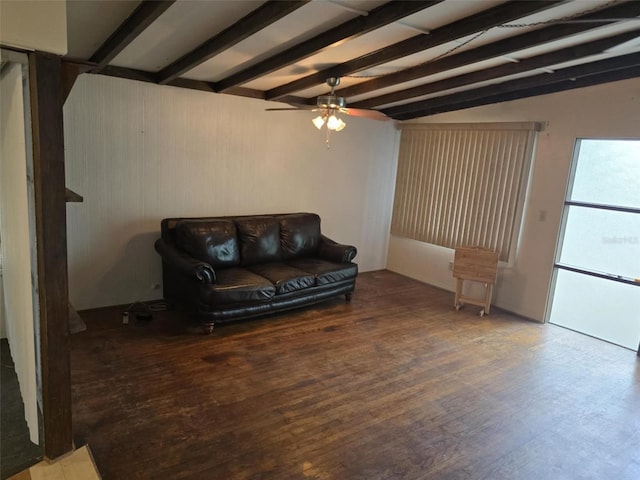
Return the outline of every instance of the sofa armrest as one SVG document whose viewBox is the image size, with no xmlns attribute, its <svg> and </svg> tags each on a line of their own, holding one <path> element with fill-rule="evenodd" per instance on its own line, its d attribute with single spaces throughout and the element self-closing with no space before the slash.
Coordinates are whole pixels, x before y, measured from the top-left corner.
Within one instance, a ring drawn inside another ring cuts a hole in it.
<svg viewBox="0 0 640 480">
<path fill-rule="evenodd" d="M 318 250 L 318 256 L 323 259 L 336 262 L 345 263 L 351 262 L 355 257 L 357 253 L 357 250 L 355 246 L 339 244 L 323 235 L 322 234 L 320 244 Z"/>
<path fill-rule="evenodd" d="M 177 249 L 172 245 L 159 238 L 155 243 L 155 248 L 165 262 L 166 262 L 188 277 L 194 278 L 205 284 L 212 284 L 216 282 L 216 277 L 214 269 L 207 263 L 199 260 Z"/>
</svg>

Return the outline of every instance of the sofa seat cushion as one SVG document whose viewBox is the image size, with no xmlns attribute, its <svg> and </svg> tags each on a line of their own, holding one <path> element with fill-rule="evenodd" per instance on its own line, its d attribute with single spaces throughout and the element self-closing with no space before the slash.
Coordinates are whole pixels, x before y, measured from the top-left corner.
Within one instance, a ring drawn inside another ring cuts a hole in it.
<svg viewBox="0 0 640 480">
<path fill-rule="evenodd" d="M 246 267 L 251 271 L 271 281 L 276 286 L 276 294 L 282 294 L 296 291 L 315 286 L 316 280 L 314 274 L 305 272 L 299 269 L 283 263 L 277 262 L 263 264 Z"/>
<path fill-rule="evenodd" d="M 315 275 L 316 279 L 316 285 L 326 285 L 346 280 L 354 279 L 357 275 L 357 265 L 353 263 L 337 263 L 315 258 L 304 258 L 287 261 L 287 264 L 304 271 Z"/>
<path fill-rule="evenodd" d="M 216 283 L 207 286 L 201 290 L 201 302 L 211 305 L 222 304 L 249 303 L 256 303 L 267 302 L 271 300 L 275 294 L 276 289 L 272 282 L 265 278 L 244 268 L 225 268 L 216 271 Z"/>
</svg>

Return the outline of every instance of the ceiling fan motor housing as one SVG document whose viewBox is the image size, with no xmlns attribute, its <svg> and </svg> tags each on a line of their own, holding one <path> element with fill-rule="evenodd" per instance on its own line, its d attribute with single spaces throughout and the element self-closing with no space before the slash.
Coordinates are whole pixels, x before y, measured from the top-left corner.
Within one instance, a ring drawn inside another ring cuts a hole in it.
<svg viewBox="0 0 640 480">
<path fill-rule="evenodd" d="M 344 97 L 339 97 L 332 95 L 322 95 L 317 98 L 317 106 L 321 108 L 331 108 L 335 109 L 340 108 L 344 108 L 346 104 Z"/>
<path fill-rule="evenodd" d="M 336 109 L 343 108 L 347 105 L 344 97 L 339 97 L 334 95 L 334 88 L 340 84 L 340 79 L 337 77 L 331 77 L 326 80 L 327 85 L 331 86 L 331 91 L 329 95 L 322 95 L 317 97 L 317 106 L 324 109 Z"/>
</svg>

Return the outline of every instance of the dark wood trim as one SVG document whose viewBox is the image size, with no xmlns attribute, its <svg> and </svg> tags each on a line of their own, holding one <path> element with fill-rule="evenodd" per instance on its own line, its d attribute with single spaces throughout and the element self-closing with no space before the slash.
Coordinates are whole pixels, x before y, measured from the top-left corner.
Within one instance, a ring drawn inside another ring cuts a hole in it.
<svg viewBox="0 0 640 480">
<path fill-rule="evenodd" d="M 177 87 L 203 91 L 212 93 L 216 93 L 213 84 L 210 82 L 197 80 L 187 79 L 179 77 L 171 81 L 166 85 Z"/>
<path fill-rule="evenodd" d="M 172 63 L 160 71 L 157 76 L 157 83 L 166 84 L 177 77 L 250 36 L 270 25 L 299 8 L 307 4 L 311 0 L 291 1 L 282 1 L 270 0 L 218 34 L 212 37 L 193 50 Z"/>
<path fill-rule="evenodd" d="M 107 66 L 97 74 L 151 83 L 156 83 L 153 73 L 141 70 L 132 69 L 123 67 Z M 167 83 L 167 86 L 171 86 L 209 92 L 212 93 L 217 93 L 212 82 L 201 81 L 179 77 Z M 239 87 L 235 87 L 224 93 L 226 94 L 258 99 L 265 99 L 263 91 L 247 88 Z M 300 104 L 308 104 L 308 100 L 300 97 L 292 96 L 288 96 L 283 99 L 283 101 Z"/>
<path fill-rule="evenodd" d="M 143 0 L 133 12 L 118 28 L 96 51 L 90 59 L 91 62 L 96 63 L 95 72 L 99 72 L 103 68 L 150 25 L 176 1 L 174 0 Z"/>
<path fill-rule="evenodd" d="M 640 208 L 624 206 L 613 205 L 597 203 L 577 201 L 567 200 L 564 205 L 572 206 L 588 208 L 611 211 L 627 213 L 640 214 Z"/>
<path fill-rule="evenodd" d="M 626 284 L 635 286 L 640 288 L 640 282 L 636 282 L 634 278 L 600 272 L 584 268 L 580 268 L 573 266 L 560 263 L 557 263 L 553 265 L 556 268 L 576 273 L 594 277 Z"/>
<path fill-rule="evenodd" d="M 399 115 L 394 119 L 403 121 L 447 112 L 461 110 L 481 106 L 560 92 L 580 88 L 640 77 L 640 66 L 633 67 L 610 71 L 555 83 L 504 93 L 500 93 L 479 98 L 474 100 L 462 101 L 458 103 L 452 103 L 436 108 L 424 108 L 426 109 Z"/>
<path fill-rule="evenodd" d="M 65 188 L 65 201 L 68 203 L 79 203 L 83 202 L 83 197 L 69 188 Z"/>
<path fill-rule="evenodd" d="M 62 98 L 64 103 L 68 97 L 79 75 L 90 71 L 92 67 L 82 63 L 62 62 Z"/>
<path fill-rule="evenodd" d="M 109 76 L 148 83 L 156 83 L 153 72 L 134 69 L 124 67 L 108 66 L 98 72 L 92 72 L 92 64 L 85 62 L 78 62 L 70 60 L 64 60 L 65 67 L 70 69 L 79 68 L 83 71 Z M 189 79 L 179 77 L 169 82 L 167 85 L 176 87 L 202 91 L 216 93 L 212 82 Z M 226 94 L 258 99 L 264 99 L 264 92 L 253 89 L 237 87 L 229 90 Z M 301 104 L 306 104 L 308 100 L 300 97 L 288 96 L 285 101 Z"/>
<path fill-rule="evenodd" d="M 428 35 L 418 35 L 327 69 L 315 73 L 281 86 L 266 91 L 266 99 L 273 100 L 293 92 L 303 90 L 323 83 L 328 77 L 339 77 L 369 68 L 434 47 L 465 36 L 556 6 L 562 0 L 543 1 L 534 0 L 525 2 L 507 2 L 479 13 L 432 30 Z"/>
<path fill-rule="evenodd" d="M 32 131 L 38 275 L 42 398 L 44 441 L 44 451 L 47 458 L 54 459 L 63 455 L 73 449 L 72 438 L 69 329 L 68 314 L 68 290 L 65 185 L 62 80 L 62 65 L 59 57 L 32 51 L 29 55 L 29 78 Z"/>
<path fill-rule="evenodd" d="M 142 70 L 108 65 L 100 71 L 92 71 L 89 73 L 95 73 L 103 75 L 116 77 L 145 82 L 148 83 L 156 83 L 153 72 L 149 72 Z"/>
<path fill-rule="evenodd" d="M 366 16 L 361 16 L 343 23 L 316 36 L 223 79 L 216 83 L 216 90 L 223 92 L 234 86 L 243 84 L 312 55 L 337 42 L 352 39 L 441 2 L 443 0 L 429 1 L 391 1 L 373 10 Z"/>
<path fill-rule="evenodd" d="M 576 18 L 577 21 L 598 19 L 598 23 L 582 23 L 554 25 L 511 37 L 506 41 L 502 40 L 459 53 L 447 57 L 376 78 L 345 88 L 337 90 L 336 94 L 347 98 L 368 93 L 380 89 L 392 86 L 481 61 L 512 53 L 597 28 L 609 23 L 610 19 L 623 17 L 632 18 L 640 14 L 640 2 L 616 5 L 603 10 Z M 377 103 L 377 99 L 367 99 L 351 106 L 359 108 L 370 108 L 375 105 L 381 105 L 385 103 Z M 394 101 L 403 100 L 411 97 L 404 97 Z"/>
<path fill-rule="evenodd" d="M 98 72 L 94 72 L 103 75 L 150 83 L 156 83 L 153 72 L 122 67 L 108 66 Z M 214 93 L 215 92 L 212 82 L 193 80 L 182 78 L 177 78 L 169 83 L 169 86 L 192 89 Z"/>
<path fill-rule="evenodd" d="M 516 63 L 508 63 L 495 67 L 477 71 L 403 90 L 365 100 L 351 105 L 355 108 L 370 108 L 374 106 L 388 104 L 407 99 L 454 88 L 525 72 L 562 63 L 600 53 L 607 49 L 637 37 L 640 33 L 640 28 L 633 31 L 591 42 L 524 59 Z"/>
</svg>

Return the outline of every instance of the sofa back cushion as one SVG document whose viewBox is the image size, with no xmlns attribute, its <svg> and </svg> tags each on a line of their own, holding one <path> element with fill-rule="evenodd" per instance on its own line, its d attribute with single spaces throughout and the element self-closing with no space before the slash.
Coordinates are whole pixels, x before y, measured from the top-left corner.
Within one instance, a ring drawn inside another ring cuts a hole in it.
<svg viewBox="0 0 640 480">
<path fill-rule="evenodd" d="M 247 265 L 279 261 L 283 257 L 281 256 L 279 223 L 276 217 L 267 216 L 252 217 L 240 218 L 236 220 L 241 252 L 241 261 L 242 265 Z"/>
<path fill-rule="evenodd" d="M 319 245 L 321 236 L 320 227 L 320 217 L 315 214 L 292 214 L 290 215 L 284 215 L 279 217 L 282 255 L 284 259 L 288 259 L 313 255 L 316 251 Z"/>
<path fill-rule="evenodd" d="M 206 262 L 215 267 L 237 266 L 240 262 L 240 254 L 236 226 L 233 221 L 220 219 L 205 219 L 201 220 L 180 220 L 175 227 L 175 241 L 177 246 L 196 258 Z"/>
</svg>

